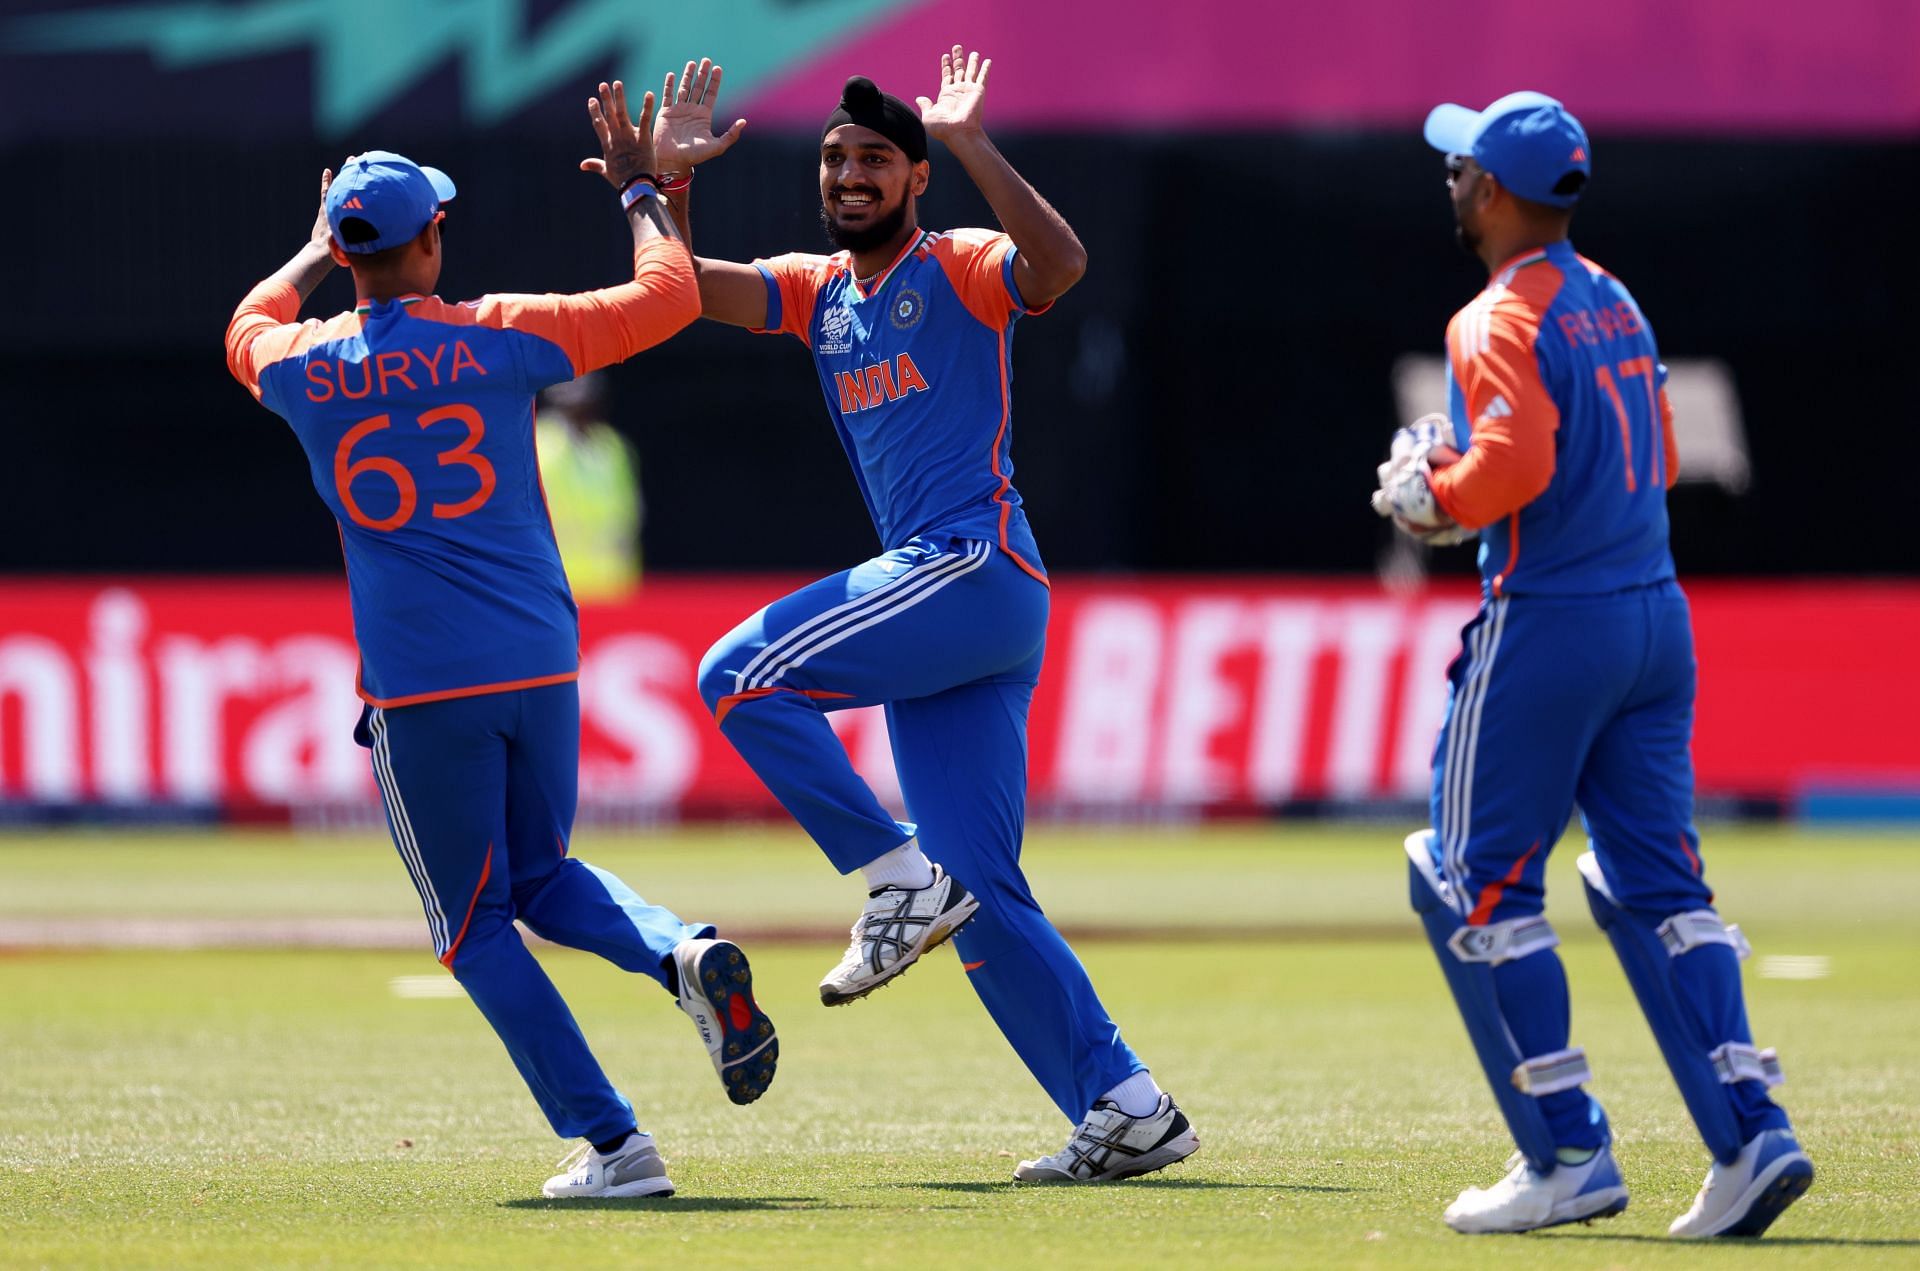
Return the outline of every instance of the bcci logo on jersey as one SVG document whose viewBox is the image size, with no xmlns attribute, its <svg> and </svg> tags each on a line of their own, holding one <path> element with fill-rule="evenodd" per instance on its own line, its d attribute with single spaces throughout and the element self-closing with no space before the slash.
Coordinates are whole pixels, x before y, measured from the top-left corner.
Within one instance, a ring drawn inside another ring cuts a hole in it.
<svg viewBox="0 0 1920 1271">
<path fill-rule="evenodd" d="M 890 309 L 890 319 L 897 329 L 906 330 L 917 324 L 924 312 L 924 300 L 920 293 L 908 287 L 902 290 Z"/>
<path fill-rule="evenodd" d="M 826 311 L 821 320 L 821 342 L 817 351 L 822 354 L 837 354 L 849 352 L 852 346 L 849 337 L 854 320 L 854 314 L 850 308 L 842 304 Z"/>
</svg>

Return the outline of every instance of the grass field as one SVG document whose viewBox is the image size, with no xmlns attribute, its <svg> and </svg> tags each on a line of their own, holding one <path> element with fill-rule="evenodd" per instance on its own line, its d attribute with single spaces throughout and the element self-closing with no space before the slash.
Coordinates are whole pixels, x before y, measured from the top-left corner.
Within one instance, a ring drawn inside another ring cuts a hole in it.
<svg viewBox="0 0 1920 1271">
<path fill-rule="evenodd" d="M 1455 1237 L 1438 1214 L 1461 1186 L 1494 1179 L 1509 1149 L 1412 915 L 1395 831 L 1260 826 L 1255 829 L 1037 832 L 1028 849 L 1037 891 L 1079 942 L 1110 1009 L 1201 1130 L 1203 1152 L 1162 1176 L 1099 1189 L 1019 1188 L 1006 1180 L 1016 1158 L 1058 1149 L 1068 1128 L 1018 1067 L 944 950 L 897 987 L 842 1011 L 819 1008 L 813 985 L 835 955 L 859 895 L 787 830 L 680 831 L 639 840 L 582 833 L 579 851 L 665 903 L 739 931 L 783 1040 L 780 1079 L 759 1105 L 726 1103 L 690 1027 L 659 991 L 581 953 L 540 951 L 610 1071 L 660 1140 L 681 1194 L 667 1201 L 556 1204 L 536 1197 L 560 1152 L 486 1025 L 464 1000 L 396 994 L 445 979 L 422 948 L 16 949 L 0 959 L 0 1266 L 688 1266 L 692 1267 L 1051 1266 L 1631 1267 L 1920 1265 L 1920 842 L 1727 829 L 1710 836 L 1708 862 L 1725 910 L 1757 947 L 1747 978 L 1759 1042 L 1780 1047 L 1790 1080 L 1782 1093 L 1821 1172 L 1815 1188 L 1760 1246 L 1676 1246 L 1661 1235 L 1695 1190 L 1706 1161 L 1612 958 L 1585 915 L 1567 843 L 1553 863 L 1556 917 L 1575 990 L 1575 1038 L 1589 1049 L 1633 1196 L 1628 1213 L 1607 1223 L 1509 1239 Z M 402 869 L 376 838 L 209 834 L 0 837 L 0 937 L 133 917 L 175 937 L 235 920 L 314 933 L 347 918 L 375 945 L 420 920 Z"/>
</svg>

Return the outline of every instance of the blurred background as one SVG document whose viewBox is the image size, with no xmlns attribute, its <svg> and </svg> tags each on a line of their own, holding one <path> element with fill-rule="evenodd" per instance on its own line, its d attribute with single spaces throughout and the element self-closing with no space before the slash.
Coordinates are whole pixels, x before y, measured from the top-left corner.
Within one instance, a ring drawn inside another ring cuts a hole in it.
<svg viewBox="0 0 1920 1271">
<path fill-rule="evenodd" d="M 442 294 L 589 289 L 623 277 L 627 238 L 604 187 L 574 169 L 591 144 L 583 96 L 602 77 L 651 86 L 691 56 L 726 66 L 720 115 L 751 120 L 739 148 L 702 171 L 694 202 L 697 251 L 733 259 L 821 249 L 814 158 L 819 124 L 852 72 L 907 98 L 934 90 L 939 50 L 957 40 L 993 56 L 989 131 L 1089 246 L 1086 281 L 1016 340 L 1016 474 L 1056 584 L 1050 665 L 1034 715 L 1033 797 L 1053 817 L 1330 812 L 1415 815 L 1458 629 L 1476 604 L 1470 550 L 1423 557 L 1397 546 L 1365 502 L 1395 424 L 1444 404 L 1441 333 L 1484 276 L 1453 244 L 1441 163 L 1418 136 L 1426 109 L 1532 87 L 1563 98 L 1594 137 L 1595 180 L 1574 227 L 1576 244 L 1635 290 L 1673 367 L 1684 476 L 1670 498 L 1676 559 L 1695 601 L 1704 676 L 1696 756 L 1710 812 L 1877 819 L 1919 816 L 1919 558 L 1896 473 L 1913 417 L 1912 210 L 1920 193 L 1920 9 L 1904 0 L 1616 0 L 1605 12 L 1506 0 L 1187 0 L 1182 5 L 985 0 L 279 0 L 9 3 L 0 5 L 0 223 L 8 304 L 0 307 L 0 390 L 11 438 L 0 509 L 0 814 L 19 819 L 193 817 L 367 823 L 377 805 L 362 753 L 351 743 L 353 655 L 335 532 L 291 434 L 226 376 L 220 342 L 232 306 L 307 235 L 320 170 L 363 148 L 393 148 L 455 176 Z M 877 547 L 800 346 L 703 323 L 543 413 L 542 460 L 568 472 L 588 524 L 567 550 L 585 602 L 585 816 L 636 822 L 776 812 L 700 711 L 692 673 L 706 644 L 787 586 L 864 558 Z M 922 220 L 936 227 L 993 222 L 963 173 L 937 148 Z M 889 789 L 884 724 L 857 712 L 837 721 L 862 768 Z M 334 276 L 307 312 L 349 306 L 350 281 Z"/>
</svg>

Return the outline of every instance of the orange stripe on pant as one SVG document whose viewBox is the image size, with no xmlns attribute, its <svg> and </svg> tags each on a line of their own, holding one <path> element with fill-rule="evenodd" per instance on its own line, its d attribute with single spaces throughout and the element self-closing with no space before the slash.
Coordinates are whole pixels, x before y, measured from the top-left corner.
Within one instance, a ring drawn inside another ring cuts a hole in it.
<svg viewBox="0 0 1920 1271">
<path fill-rule="evenodd" d="M 782 686 L 767 686 L 721 697 L 715 707 L 715 725 L 723 723 L 726 716 L 736 704 L 765 697 L 775 693 L 786 692 L 817 700 L 843 700 L 853 698 L 853 694 L 833 691 L 796 689 Z"/>
<path fill-rule="evenodd" d="M 454 959 L 470 925 L 479 898 L 490 878 L 492 845 L 489 841 L 486 857 L 483 862 L 483 869 L 459 931 L 440 960 L 441 964 L 451 971 Z"/>
<path fill-rule="evenodd" d="M 1528 862 L 1540 847 L 1537 839 L 1534 844 L 1518 859 L 1505 877 L 1483 888 L 1475 908 L 1467 919 L 1467 925 L 1472 926 L 1486 925 L 1506 888 L 1519 881 Z"/>
</svg>

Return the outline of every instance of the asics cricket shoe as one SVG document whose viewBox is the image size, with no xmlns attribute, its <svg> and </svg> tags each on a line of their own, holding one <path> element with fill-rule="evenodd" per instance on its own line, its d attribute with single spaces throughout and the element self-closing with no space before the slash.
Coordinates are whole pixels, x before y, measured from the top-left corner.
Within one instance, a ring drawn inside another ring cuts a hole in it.
<svg viewBox="0 0 1920 1271">
<path fill-rule="evenodd" d="M 1084 1183 L 1124 1179 L 1160 1170 L 1195 1153 L 1200 1145 L 1196 1132 L 1169 1095 L 1162 1094 L 1155 1112 L 1145 1117 L 1128 1117 L 1114 1101 L 1098 1101 L 1062 1151 L 1035 1161 L 1022 1161 L 1013 1172 L 1015 1181 L 1033 1182 Z"/>
<path fill-rule="evenodd" d="M 1617 1215 L 1627 1209 L 1628 1193 L 1608 1145 L 1602 1147 L 1587 1161 L 1577 1165 L 1559 1164 L 1551 1174 L 1540 1174 L 1521 1153 L 1509 1159 L 1510 1172 L 1491 1188 L 1468 1187 L 1445 1212 L 1444 1219 L 1452 1229 L 1467 1234 L 1514 1233 Z"/>
<path fill-rule="evenodd" d="M 912 889 L 891 886 L 874 889 L 851 931 L 851 941 L 844 957 L 819 985 L 822 1003 L 830 1007 L 860 999 L 905 972 L 920 956 L 951 938 L 977 912 L 979 901 L 936 863 L 933 880 L 927 887 Z"/>
<path fill-rule="evenodd" d="M 1680 1238 L 1702 1238 L 1720 1236 L 1757 1237 L 1811 1186 L 1815 1176 L 1814 1167 L 1789 1130 L 1775 1129 L 1761 1132 L 1748 1142 L 1730 1166 L 1714 1162 L 1690 1210 L 1671 1224 L 1668 1234 Z"/>
<path fill-rule="evenodd" d="M 775 1027 L 754 999 L 751 968 L 744 953 L 731 942 L 714 939 L 689 939 L 676 944 L 672 953 L 679 983 L 678 1005 L 694 1021 L 729 1099 L 737 1105 L 749 1104 L 765 1093 L 776 1072 L 779 1050 Z"/>
<path fill-rule="evenodd" d="M 666 1174 L 666 1165 L 649 1133 L 636 1131 L 610 1153 L 602 1154 L 589 1143 L 583 1143 L 559 1163 L 561 1173 L 547 1180 L 541 1194 L 548 1198 L 613 1198 L 671 1196 L 676 1188 Z"/>
</svg>

